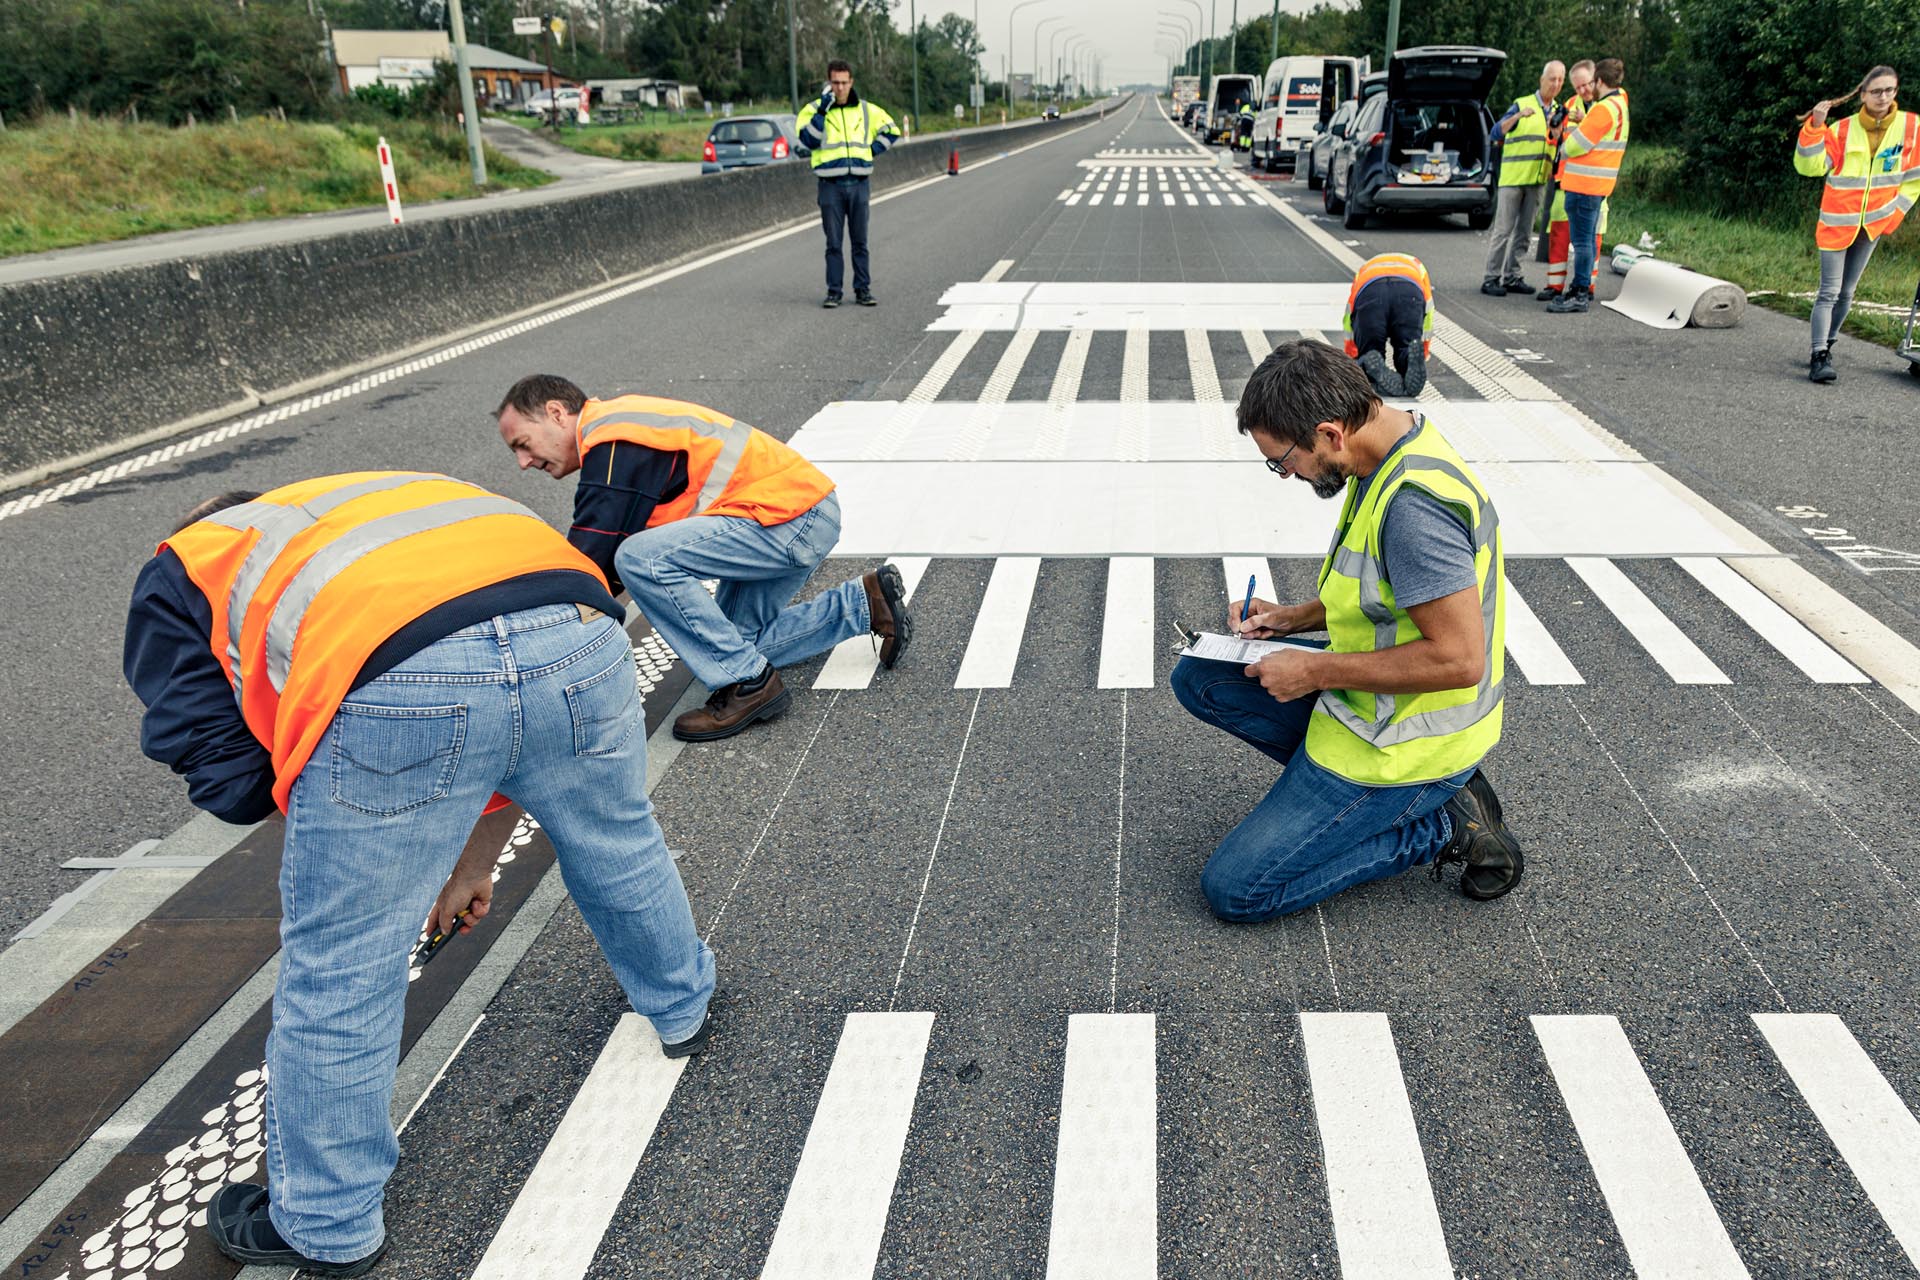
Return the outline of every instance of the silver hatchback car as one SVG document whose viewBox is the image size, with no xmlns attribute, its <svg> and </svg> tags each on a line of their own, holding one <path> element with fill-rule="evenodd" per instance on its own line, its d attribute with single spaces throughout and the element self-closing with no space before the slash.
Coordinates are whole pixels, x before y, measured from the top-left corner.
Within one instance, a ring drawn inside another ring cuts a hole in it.
<svg viewBox="0 0 1920 1280">
<path fill-rule="evenodd" d="M 742 167 L 754 167 L 786 161 L 793 158 L 797 144 L 797 118 L 792 115 L 762 115 L 725 118 L 716 122 L 710 131 L 703 149 L 702 174 L 709 174 Z"/>
</svg>

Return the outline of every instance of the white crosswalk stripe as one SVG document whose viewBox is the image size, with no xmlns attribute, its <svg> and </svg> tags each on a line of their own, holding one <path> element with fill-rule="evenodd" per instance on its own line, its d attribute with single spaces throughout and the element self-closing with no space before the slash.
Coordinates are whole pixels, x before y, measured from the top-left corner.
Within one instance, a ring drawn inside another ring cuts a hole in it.
<svg viewBox="0 0 1920 1280">
<path fill-rule="evenodd" d="M 1592 557 L 1574 557 L 1566 562 L 1611 612 L 1618 618 L 1647 652 L 1678 684 L 1725 684 L 1731 682 L 1724 672 L 1611 561 Z"/>
<path fill-rule="evenodd" d="M 1599 1015 L 1534 1016 L 1533 1027 L 1637 1274 L 1644 1276 L 1684 1276 L 1712 1280 L 1745 1280 L 1748 1274 L 1617 1019 Z"/>
<path fill-rule="evenodd" d="M 970 689 L 1010 687 L 1023 639 L 1040 565 L 1039 557 L 1003 557 L 996 561 L 953 687 Z"/>
<path fill-rule="evenodd" d="M 854 1012 L 846 1015 L 765 1260 L 741 1259 L 746 1272 L 784 1280 L 859 1280 L 872 1275 L 883 1246 L 896 1267 L 911 1269 L 917 1248 L 945 1234 L 947 1226 L 925 1212 L 889 1219 L 913 1140 L 937 1014 Z M 1338 1274 L 1351 1280 L 1442 1280 L 1487 1223 L 1479 1218 L 1450 1246 L 1423 1132 L 1436 1120 L 1416 1112 L 1395 1043 L 1418 1015 L 1371 1012 L 1301 1012 L 1297 1050 L 1312 1095 L 1297 1137 L 1323 1154 L 1325 1209 L 1338 1253 Z M 1138 1012 L 1067 1015 L 1057 1127 L 1023 1140 L 1052 1146 L 1052 1184 L 1044 1232 L 1049 1280 L 1145 1280 L 1160 1273 L 1160 1141 L 1163 1120 L 1195 1105 L 1185 1092 L 1206 1082 L 1158 1072 L 1156 1015 Z M 1636 1276 L 1741 1280 L 1749 1274 L 1699 1173 L 1699 1161 L 1732 1159 L 1747 1179 L 1765 1174 L 1769 1147 L 1688 1150 L 1618 1018 L 1544 1013 L 1530 1019 L 1547 1089 L 1556 1094 Z M 489 1243 L 475 1275 L 570 1280 L 586 1274 L 668 1107 L 687 1104 L 689 1089 L 733 1090 L 736 1078 L 723 1071 L 682 1077 L 683 1062 L 666 1060 L 642 1019 L 624 1016 Z M 1762 1013 L 1752 1020 L 1793 1082 L 1810 1118 L 1827 1135 L 1908 1257 L 1920 1256 L 1920 1124 L 1845 1024 L 1835 1015 Z M 1507 1132 L 1490 1116 L 1480 1140 L 1533 1143 L 1538 1134 Z M 1542 1197 L 1575 1199 L 1571 1186 L 1537 1188 Z M 1266 1275 L 1261 1259 L 1218 1259 Z M 1742 1186 L 1721 1182 L 1717 1195 L 1745 1197 Z"/>
</svg>

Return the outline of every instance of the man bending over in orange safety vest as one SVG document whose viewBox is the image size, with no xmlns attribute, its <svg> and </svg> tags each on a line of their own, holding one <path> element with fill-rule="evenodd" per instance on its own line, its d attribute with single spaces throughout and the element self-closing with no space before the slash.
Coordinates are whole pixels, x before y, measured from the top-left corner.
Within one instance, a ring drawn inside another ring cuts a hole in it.
<svg viewBox="0 0 1920 1280">
<path fill-rule="evenodd" d="M 790 601 L 839 540 L 840 514 L 833 482 L 790 447 L 766 433 L 698 404 L 636 394 L 594 401 L 565 377 L 536 373 L 513 384 L 496 411 L 500 435 L 524 468 L 538 468 L 557 478 L 581 472 L 569 540 L 597 564 L 617 591 L 624 583 L 656 630 L 712 693 L 705 706 L 677 717 L 672 732 L 685 742 L 719 740 L 784 712 L 790 700 L 777 668 L 815 656 L 856 635 L 874 634 L 881 666 L 893 668 L 912 637 L 904 579 L 890 563 L 795 606 Z M 711 595 L 702 584 L 711 578 L 720 584 Z"/>
<path fill-rule="evenodd" d="M 631 647 L 601 572 L 528 507 L 443 475 L 362 471 L 212 499 L 193 510 L 140 571 L 128 617 L 123 669 L 142 703 L 141 750 L 185 777 L 191 802 L 228 822 L 253 823 L 283 811 L 281 954 L 267 1048 L 264 1184 L 234 1180 L 207 1201 L 207 1226 L 221 1252 L 244 1264 L 293 1267 L 308 1275 L 356 1276 L 373 1267 L 388 1248 L 381 1194 L 400 1154 L 390 1115 L 413 945 L 425 920 L 447 935 L 487 913 L 500 841 L 463 845 L 496 789 L 523 806 L 552 840 L 567 886 L 633 1009 L 650 1020 L 668 1058 L 705 1050 L 716 969 L 646 796 L 646 739 Z M 252 1172 L 251 1160 L 235 1160 L 236 1180 Z"/>
</svg>

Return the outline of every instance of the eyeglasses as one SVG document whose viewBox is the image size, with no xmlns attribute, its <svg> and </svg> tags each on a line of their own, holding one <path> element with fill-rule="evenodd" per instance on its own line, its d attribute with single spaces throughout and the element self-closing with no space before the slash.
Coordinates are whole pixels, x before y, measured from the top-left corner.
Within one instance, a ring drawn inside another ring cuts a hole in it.
<svg viewBox="0 0 1920 1280">
<path fill-rule="evenodd" d="M 1897 91 L 1898 85 L 1866 89 L 1862 91 L 1862 96 L 1893 96 Z"/>
<path fill-rule="evenodd" d="M 1287 460 L 1298 446 L 1297 442 L 1290 446 L 1278 459 L 1272 458 L 1265 459 L 1265 465 L 1273 473 L 1284 478 L 1289 478 L 1293 473 L 1286 467 Z"/>
</svg>

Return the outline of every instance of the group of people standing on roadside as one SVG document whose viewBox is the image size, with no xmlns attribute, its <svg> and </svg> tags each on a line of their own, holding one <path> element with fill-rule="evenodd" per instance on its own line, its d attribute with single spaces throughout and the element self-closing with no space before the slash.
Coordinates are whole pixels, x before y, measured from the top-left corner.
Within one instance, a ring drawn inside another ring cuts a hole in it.
<svg viewBox="0 0 1920 1280">
<path fill-rule="evenodd" d="M 1498 207 L 1483 275 L 1482 294 L 1502 296 L 1532 291 L 1519 268 L 1543 199 L 1550 188 L 1547 283 L 1533 296 L 1557 314 L 1585 312 L 1589 309 L 1607 215 L 1606 199 L 1613 193 L 1631 129 L 1624 65 L 1618 58 L 1576 61 L 1570 69 L 1557 60 L 1546 63 L 1536 92 L 1514 101 L 1495 124 L 1493 140 L 1502 145 Z M 1557 98 L 1568 83 L 1573 91 L 1563 103 Z"/>
<path fill-rule="evenodd" d="M 1591 304 L 1608 209 L 1630 132 L 1629 106 L 1620 59 L 1545 64 L 1537 91 L 1513 102 L 1497 121 L 1492 138 L 1502 145 L 1498 207 L 1483 272 L 1482 294 L 1499 297 L 1531 291 L 1519 268 L 1543 199 L 1549 199 L 1547 281 L 1533 296 L 1554 313 L 1584 312 Z M 1863 273 L 1880 240 L 1897 228 L 1920 196 L 1920 116 L 1897 107 L 1898 74 L 1890 65 L 1874 66 L 1849 94 L 1816 103 L 1801 119 L 1793 163 L 1798 174 L 1825 179 L 1815 236 L 1820 256 L 1820 276 L 1811 311 L 1809 380 L 1822 385 L 1837 380 L 1832 351 Z M 1857 96 L 1860 108 L 1834 122 L 1833 110 Z M 1555 102 L 1567 84 L 1572 91 L 1564 102 Z"/>
</svg>

